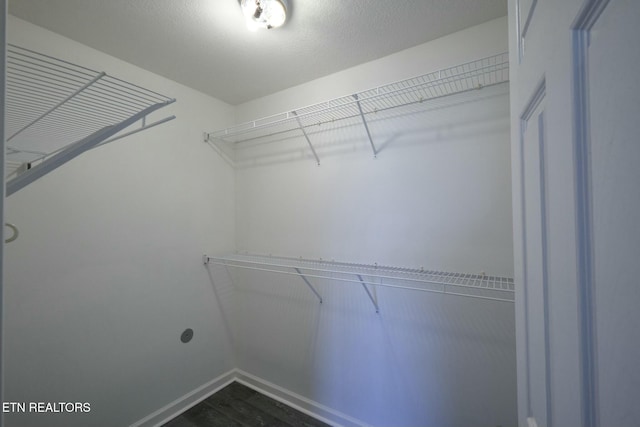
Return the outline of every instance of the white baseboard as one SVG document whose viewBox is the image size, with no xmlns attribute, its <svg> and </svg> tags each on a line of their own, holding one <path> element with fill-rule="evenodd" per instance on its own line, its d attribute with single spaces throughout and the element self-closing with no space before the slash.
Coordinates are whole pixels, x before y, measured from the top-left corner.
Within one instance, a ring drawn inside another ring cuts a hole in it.
<svg viewBox="0 0 640 427">
<path fill-rule="evenodd" d="M 233 369 L 206 383 L 194 390 L 182 396 L 140 420 L 130 425 L 129 427 L 155 427 L 160 426 L 183 412 L 199 403 L 216 392 L 234 381 L 236 377 L 236 370 Z"/>
<path fill-rule="evenodd" d="M 236 369 L 236 381 L 253 389 L 265 395 L 283 403 L 295 409 L 334 427 L 372 427 L 362 421 L 318 403 L 270 382 L 241 370 Z"/>
<path fill-rule="evenodd" d="M 169 421 L 231 383 L 236 381 L 284 404 L 334 427 L 372 427 L 359 420 L 304 397 L 254 375 L 238 369 L 233 369 L 182 396 L 140 420 L 130 425 L 129 427 L 157 427 Z"/>
</svg>

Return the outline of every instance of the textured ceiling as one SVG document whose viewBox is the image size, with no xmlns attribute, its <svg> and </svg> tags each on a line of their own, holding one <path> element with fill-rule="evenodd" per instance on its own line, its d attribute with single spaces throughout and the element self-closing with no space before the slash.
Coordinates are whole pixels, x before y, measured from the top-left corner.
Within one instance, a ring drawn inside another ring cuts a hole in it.
<svg viewBox="0 0 640 427">
<path fill-rule="evenodd" d="M 237 0 L 9 0 L 9 12 L 13 15 L 208 94 L 233 105 L 264 96 L 434 39 L 507 14 L 507 0 L 290 0 L 290 19 L 281 29 L 248 32 Z"/>
</svg>

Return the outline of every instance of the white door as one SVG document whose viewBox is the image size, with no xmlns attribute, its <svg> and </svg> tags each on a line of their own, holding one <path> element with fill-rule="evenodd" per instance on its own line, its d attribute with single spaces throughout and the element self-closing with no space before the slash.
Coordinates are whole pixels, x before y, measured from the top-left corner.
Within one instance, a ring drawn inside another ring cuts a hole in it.
<svg viewBox="0 0 640 427">
<path fill-rule="evenodd" d="M 520 426 L 595 427 L 640 426 L 640 0 L 509 0 L 509 24 L 511 77 L 512 153 L 515 267 L 517 287 L 518 397 Z"/>
</svg>

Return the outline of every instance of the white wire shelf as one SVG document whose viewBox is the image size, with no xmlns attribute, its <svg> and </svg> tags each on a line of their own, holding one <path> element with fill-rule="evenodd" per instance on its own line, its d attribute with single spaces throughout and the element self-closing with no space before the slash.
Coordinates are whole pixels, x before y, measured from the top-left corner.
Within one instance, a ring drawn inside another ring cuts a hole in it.
<svg viewBox="0 0 640 427">
<path fill-rule="evenodd" d="M 313 260 L 298 258 L 267 256 L 248 254 L 236 254 L 224 256 L 204 256 L 204 264 L 214 265 L 272 273 L 299 276 L 322 303 L 322 298 L 309 279 L 323 279 L 358 284 L 363 287 L 378 312 L 378 305 L 369 290 L 368 286 L 377 286 L 415 291 L 440 293 L 450 295 L 513 303 L 515 296 L 513 278 L 454 272 L 447 272 L 410 268 L 350 263 L 320 260 Z"/>
<path fill-rule="evenodd" d="M 97 71 L 24 48 L 9 44 L 7 48 L 6 104 L 6 154 L 8 177 L 15 175 L 39 175 L 53 163 L 49 163 L 36 174 L 30 171 L 33 166 L 40 166 L 72 145 L 78 145 L 75 150 L 57 158 L 57 168 L 63 158 L 67 161 L 88 149 L 124 136 L 122 130 L 140 120 L 141 126 L 126 135 L 172 120 L 172 116 L 150 124 L 146 124 L 146 115 L 175 101 L 169 97 Z M 17 177 L 8 182 L 8 195 L 32 181 L 24 178 L 14 182 Z"/>
<path fill-rule="evenodd" d="M 307 131 L 308 127 L 329 124 L 352 118 L 360 119 L 366 131 L 374 156 L 377 155 L 377 149 L 366 120 L 370 115 L 405 106 L 419 104 L 429 105 L 428 101 L 508 82 L 509 75 L 508 53 L 503 53 L 426 74 L 313 105 L 247 122 L 240 125 L 204 134 L 207 142 L 221 142 L 233 145 L 268 138 L 286 138 L 294 132 L 305 137 L 316 161 L 320 162 Z"/>
</svg>

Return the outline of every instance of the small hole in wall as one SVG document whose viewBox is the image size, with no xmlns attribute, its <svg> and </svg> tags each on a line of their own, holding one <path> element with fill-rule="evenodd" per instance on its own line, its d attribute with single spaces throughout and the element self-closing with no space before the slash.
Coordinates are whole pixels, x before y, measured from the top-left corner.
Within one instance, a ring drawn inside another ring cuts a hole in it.
<svg viewBox="0 0 640 427">
<path fill-rule="evenodd" d="M 189 328 L 188 327 L 181 335 L 180 340 L 184 343 L 188 343 L 193 337 L 193 330 Z"/>
</svg>

